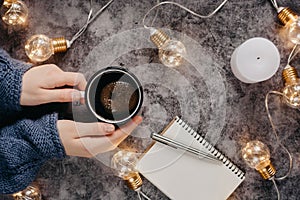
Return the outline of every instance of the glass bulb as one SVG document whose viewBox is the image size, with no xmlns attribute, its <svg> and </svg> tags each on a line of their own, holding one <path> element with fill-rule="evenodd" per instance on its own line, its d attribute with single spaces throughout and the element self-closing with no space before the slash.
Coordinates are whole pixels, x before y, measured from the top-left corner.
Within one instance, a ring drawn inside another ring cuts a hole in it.
<svg viewBox="0 0 300 200">
<path fill-rule="evenodd" d="M 15 200 L 41 200 L 41 194 L 40 190 L 36 187 L 32 186 L 28 186 L 27 188 L 22 191 L 16 193 L 12 195 Z"/>
<path fill-rule="evenodd" d="M 138 159 L 135 153 L 126 151 L 120 151 L 115 154 L 114 155 L 112 159 L 112 167 L 117 171 L 117 175 L 122 178 L 126 180 L 127 179 L 133 174 L 138 173 L 138 172 L 136 169 L 136 164 L 138 160 Z"/>
<path fill-rule="evenodd" d="M 289 65 L 285 67 L 282 73 L 282 77 L 284 81 L 285 85 L 285 86 L 283 89 L 283 94 L 285 95 L 284 99 L 287 104 L 288 105 L 293 108 L 300 108 L 300 80 L 299 76 L 295 67 Z"/>
<path fill-rule="evenodd" d="M 47 60 L 54 54 L 54 50 L 51 39 L 44 35 L 34 35 L 28 40 L 27 41 L 25 47 L 25 51 L 30 60 L 34 62 L 42 62 Z"/>
<path fill-rule="evenodd" d="M 125 151 L 120 151 L 115 154 L 114 155 L 112 159 L 112 166 L 116 171 L 118 176 L 122 178 L 125 180 L 129 188 L 136 191 L 139 190 L 143 183 L 141 178 L 136 168 L 136 165 L 138 161 L 138 158 L 136 153 Z"/>
<path fill-rule="evenodd" d="M 182 42 L 174 40 L 167 40 L 159 49 L 159 58 L 161 62 L 165 65 L 169 67 L 176 67 L 182 64 L 184 55 L 186 54 L 186 51 L 185 47 Z"/>
<path fill-rule="evenodd" d="M 296 44 L 299 44 L 300 42 L 300 20 L 298 16 L 293 10 L 288 7 L 279 7 L 278 12 L 278 17 L 281 22 L 285 27 L 286 35 L 287 39 Z"/>
<path fill-rule="evenodd" d="M 28 39 L 25 46 L 25 51 L 30 60 L 34 62 L 41 62 L 45 61 L 50 58 L 53 54 L 61 52 L 65 52 L 70 47 L 70 43 L 63 37 L 57 38 L 53 38 L 51 39 L 44 35 L 40 34 L 41 35 L 35 35 Z"/>
<path fill-rule="evenodd" d="M 169 36 L 163 31 L 159 29 L 150 28 L 151 33 L 150 40 L 156 45 L 159 50 L 159 58 L 162 63 L 166 66 L 171 67 L 176 67 L 182 64 L 183 60 L 184 55 L 185 57 L 186 51 L 185 47 L 180 41 L 172 40 L 171 40 Z"/>
<path fill-rule="evenodd" d="M 1 8 L 1 12 L 2 20 L 8 25 L 14 26 L 19 25 L 25 25 L 27 21 L 28 15 L 28 9 L 24 2 L 18 0 L 16 1 L 6 1 L 4 2 L 2 7 Z"/>
<path fill-rule="evenodd" d="M 300 20 L 298 16 L 296 19 L 297 20 L 294 20 L 290 22 L 286 25 L 287 27 L 287 36 L 289 40 L 295 44 L 300 44 Z"/>
<path fill-rule="evenodd" d="M 288 105 L 293 108 L 300 108 L 300 79 L 297 79 L 296 83 L 290 85 L 286 85 L 283 90 L 283 94 L 285 95 L 285 101 L 287 104 Z"/>
<path fill-rule="evenodd" d="M 263 143 L 257 140 L 247 142 L 246 146 L 242 149 L 242 156 L 246 163 L 252 168 L 256 169 L 265 180 L 270 179 L 275 175 L 276 171 L 276 170 L 270 161 L 270 153 L 268 147 Z"/>
<path fill-rule="evenodd" d="M 255 140 L 247 143 L 245 147 L 242 150 L 242 154 L 243 158 L 248 165 L 252 168 L 254 168 L 258 170 L 260 170 L 264 168 L 270 164 L 270 153 L 268 147 L 263 143 L 257 140 Z"/>
</svg>

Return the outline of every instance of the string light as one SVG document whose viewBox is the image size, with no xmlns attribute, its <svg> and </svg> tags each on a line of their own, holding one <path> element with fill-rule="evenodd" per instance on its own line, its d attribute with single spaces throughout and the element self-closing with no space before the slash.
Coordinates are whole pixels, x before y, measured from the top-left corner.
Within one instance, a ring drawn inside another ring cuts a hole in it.
<svg viewBox="0 0 300 200">
<path fill-rule="evenodd" d="M 275 177 L 276 170 L 272 165 L 269 160 L 269 151 L 266 147 L 259 142 L 255 141 L 253 142 L 247 143 L 246 147 L 242 150 L 243 157 L 248 164 L 259 171 L 260 174 L 266 179 L 272 180 L 278 195 L 278 200 L 280 200 L 280 194 L 275 180 L 282 180 L 288 177 L 292 171 L 293 163 L 293 158 L 291 154 L 288 149 L 284 146 L 279 137 L 277 133 L 276 128 L 271 116 L 268 103 L 269 98 L 270 94 L 282 96 L 287 105 L 294 108 L 299 108 L 299 77 L 295 68 L 289 64 L 299 51 L 299 49 L 296 53 L 297 44 L 296 44 L 290 54 L 288 58 L 287 66 L 283 70 L 282 76 L 285 83 L 285 87 L 283 88 L 283 92 L 273 91 L 268 92 L 265 98 L 265 106 L 270 123 L 278 145 L 286 152 L 289 158 L 289 166 L 288 170 L 286 174 L 280 177 Z M 259 160 L 261 160 L 261 165 L 259 161 Z"/>
<path fill-rule="evenodd" d="M 150 38 L 152 42 L 156 45 L 159 50 L 159 58 L 160 60 L 165 66 L 170 67 L 176 67 L 182 64 L 183 60 L 184 57 L 186 53 L 186 49 L 182 42 L 175 40 L 171 40 L 169 36 L 164 32 L 162 30 L 152 29 L 151 37 Z"/>
<path fill-rule="evenodd" d="M 112 167 L 116 170 L 118 174 L 117 175 L 125 180 L 130 189 L 136 190 L 139 189 L 142 185 L 142 180 L 137 170 L 136 169 L 136 164 L 138 160 L 138 159 L 135 153 L 126 151 L 119 151 L 113 156 L 112 161 Z"/>
<path fill-rule="evenodd" d="M 265 106 L 267 113 L 268 118 L 272 128 L 272 131 L 275 137 L 277 142 L 282 149 L 286 152 L 289 158 L 289 167 L 287 172 L 284 176 L 280 177 L 277 177 L 274 179 L 278 180 L 282 180 L 288 177 L 290 174 L 292 170 L 293 162 L 293 158 L 291 154 L 287 148 L 283 145 L 277 133 L 276 128 L 271 115 L 270 112 L 268 104 L 268 100 L 270 95 L 273 94 L 283 96 L 285 98 L 286 98 L 283 93 L 276 91 L 272 91 L 268 92 L 265 98 Z"/>
<path fill-rule="evenodd" d="M 290 63 L 300 50 L 296 51 L 296 48 L 299 46 L 296 44 L 290 54 L 288 58 L 287 64 L 282 73 L 282 78 L 284 83 L 284 87 L 281 92 L 275 91 L 270 91 L 266 96 L 266 108 L 268 112 L 268 106 L 267 104 L 269 95 L 272 94 L 279 95 L 283 97 L 285 103 L 289 106 L 293 108 L 299 109 L 300 107 L 300 79 L 298 74 L 296 68 L 290 65 Z"/>
<path fill-rule="evenodd" d="M 252 168 L 256 169 L 264 179 L 269 179 L 273 177 L 275 175 L 276 171 L 270 160 L 270 153 L 268 148 L 265 144 L 260 141 L 256 140 L 247 143 L 246 145 L 242 150 L 242 154 L 243 158 L 248 165 Z"/>
<path fill-rule="evenodd" d="M 116 171 L 118 176 L 125 180 L 125 181 L 129 188 L 137 192 L 139 199 L 141 199 L 141 195 L 148 200 L 150 200 L 150 198 L 145 195 L 141 190 L 141 187 L 143 183 L 138 171 L 137 172 L 136 165 L 137 161 L 138 163 L 138 158 L 136 153 L 123 150 L 121 150 L 114 154 L 114 155 L 111 162 L 112 166 Z"/>
<path fill-rule="evenodd" d="M 286 67 L 285 67 L 282 73 L 283 78 L 285 86 L 283 89 L 282 93 L 283 93 L 286 104 L 293 108 L 295 108 L 299 109 L 300 107 L 300 80 L 296 68 L 289 65 Z"/>
<path fill-rule="evenodd" d="M 287 178 L 290 174 L 292 170 L 293 163 L 293 159 L 291 154 L 287 148 L 283 145 L 276 131 L 276 128 L 274 124 L 269 110 L 268 103 L 268 99 L 270 94 L 274 94 L 283 96 L 286 100 L 287 98 L 284 93 L 283 93 L 276 91 L 271 91 L 267 93 L 265 100 L 265 105 L 269 121 L 270 121 L 273 133 L 274 133 L 277 143 L 287 154 L 289 158 L 289 166 L 288 170 L 286 174 L 280 177 L 275 177 L 276 171 L 276 170 L 270 161 L 270 154 L 269 150 L 266 145 L 265 145 L 261 142 L 256 140 L 254 141 L 248 142 L 244 148 L 242 150 L 242 157 L 251 168 L 255 168 L 265 180 L 271 180 L 273 183 L 277 193 L 278 200 L 280 200 L 280 193 L 276 183 L 275 180 L 283 180 Z"/>
<path fill-rule="evenodd" d="M 41 35 L 35 35 L 28 39 L 25 45 L 25 50 L 26 54 L 30 59 L 31 61 L 36 62 L 42 62 L 48 60 L 53 54 L 61 52 L 65 52 L 70 47 L 70 43 L 64 37 L 51 39 L 48 37 L 44 35 L 40 34 Z"/>
<path fill-rule="evenodd" d="M 198 14 L 191 10 L 177 3 L 169 1 L 166 1 L 159 3 L 151 8 L 145 15 L 143 19 L 143 25 L 145 28 L 150 30 L 150 39 L 156 46 L 159 50 L 159 58 L 160 60 L 165 66 L 170 67 L 176 67 L 181 65 L 183 61 L 183 59 L 186 54 L 186 49 L 183 43 L 175 39 L 171 39 L 165 32 L 159 29 L 156 29 L 152 27 L 148 27 L 145 23 L 146 18 L 150 13 L 153 10 L 162 5 L 169 4 L 171 4 L 177 6 L 194 15 L 201 18 L 209 18 L 213 16 L 216 12 L 220 10 L 227 1 L 228 0 L 224 0 L 213 12 L 207 15 L 202 15 Z M 154 19 L 156 18 L 157 12 L 156 14 Z M 153 19 L 152 23 L 152 25 L 154 21 Z"/>
<path fill-rule="evenodd" d="M 25 50 L 26 54 L 32 62 L 36 63 L 39 62 L 43 62 L 49 59 L 53 54 L 57 53 L 66 52 L 68 48 L 70 48 L 74 42 L 76 40 L 83 34 L 88 27 L 88 25 L 94 21 L 114 0 L 111 0 L 104 6 L 93 16 L 92 17 L 93 12 L 92 7 L 92 0 L 90 2 L 90 6 L 91 8 L 86 22 L 77 33 L 73 36 L 71 40 L 67 40 L 63 37 L 56 38 L 52 38 L 52 39 L 42 34 L 35 35 L 29 38 L 26 43 L 25 46 Z"/>
<path fill-rule="evenodd" d="M 300 42 L 300 21 L 298 15 L 288 7 L 280 7 L 278 10 L 278 17 L 281 23 L 285 26 L 287 33 L 287 38 L 292 42 L 295 44 L 299 44 Z"/>
<path fill-rule="evenodd" d="M 277 192 L 278 198 L 278 200 L 280 200 L 280 194 L 276 183 L 274 177 L 276 173 L 276 170 L 272 164 L 270 160 L 270 152 L 268 148 L 265 144 L 260 141 L 256 140 L 248 142 L 242 150 L 242 156 L 246 163 L 252 168 L 256 169 L 262 177 L 263 179 L 267 180 L 271 180 L 273 183 Z"/>
<path fill-rule="evenodd" d="M 266 96 L 265 99 L 265 106 L 268 118 L 272 128 L 272 131 L 275 137 L 277 142 L 282 149 L 286 152 L 289 158 L 289 168 L 287 172 L 284 176 L 277 178 L 279 177 L 275 178 L 278 180 L 282 180 L 288 177 L 291 172 L 293 163 L 293 159 L 291 154 L 287 148 L 283 145 L 277 133 L 276 128 L 271 115 L 269 107 L 269 96 L 272 95 L 277 95 L 283 97 L 285 103 L 291 107 L 295 108 L 299 107 L 297 99 L 297 96 L 299 96 L 299 92 L 297 89 L 297 85 L 299 77 L 298 76 L 295 68 L 290 66 L 290 63 L 299 51 L 295 52 L 297 45 L 295 45 L 288 58 L 287 64 L 288 63 L 286 68 L 284 68 L 282 75 L 283 76 L 283 80 L 287 80 L 285 82 L 285 87 L 283 88 L 283 92 L 275 91 L 269 91 Z"/>
<path fill-rule="evenodd" d="M 300 100 L 299 99 L 299 86 L 299 77 L 295 68 L 289 65 L 290 63 L 300 50 L 296 51 L 297 45 L 295 45 L 288 58 L 287 65 L 284 69 L 282 75 L 283 79 L 285 83 L 285 87 L 283 88 L 283 92 L 273 91 L 268 92 L 265 98 L 265 106 L 270 123 L 278 145 L 286 152 L 289 158 L 289 166 L 288 170 L 286 174 L 280 177 L 275 177 L 276 170 L 270 161 L 270 154 L 269 150 L 266 145 L 261 142 L 256 140 L 247 143 L 245 147 L 242 150 L 242 157 L 251 168 L 255 168 L 260 174 L 264 179 L 272 181 L 275 187 L 277 194 L 279 200 L 280 200 L 280 194 L 275 180 L 282 180 L 288 177 L 292 171 L 293 159 L 291 154 L 287 148 L 283 145 L 278 135 L 269 110 L 268 101 L 270 95 L 273 94 L 282 96 L 287 104 L 288 105 L 295 108 L 298 108 Z"/>
<path fill-rule="evenodd" d="M 28 9 L 26 5 L 23 1 L 17 0 L 4 0 L 3 4 L 1 8 L 1 14 L 3 22 L 10 26 L 23 26 L 27 23 L 28 13 Z"/>
<path fill-rule="evenodd" d="M 284 26 L 286 30 L 286 35 L 288 39 L 289 40 L 293 43 L 295 44 L 299 44 L 300 42 L 300 20 L 298 16 L 293 10 L 288 7 L 279 7 L 276 0 L 271 0 L 272 3 L 277 12 L 278 19 L 280 20 L 280 21 Z"/>
<path fill-rule="evenodd" d="M 41 200 L 41 193 L 38 187 L 36 186 L 31 185 L 29 186 L 23 190 L 19 192 L 15 193 L 12 195 L 14 199 L 15 200 Z"/>
</svg>

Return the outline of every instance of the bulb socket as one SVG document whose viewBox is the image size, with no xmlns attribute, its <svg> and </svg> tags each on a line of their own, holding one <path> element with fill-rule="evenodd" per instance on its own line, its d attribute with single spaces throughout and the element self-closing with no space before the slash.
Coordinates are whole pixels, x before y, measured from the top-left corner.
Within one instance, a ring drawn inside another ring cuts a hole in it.
<svg viewBox="0 0 300 200">
<path fill-rule="evenodd" d="M 25 189 L 24 190 L 13 194 L 12 196 L 14 199 L 15 200 L 31 199 L 32 200 L 41 200 L 41 193 L 38 187 L 36 186 L 30 185 L 32 186 L 29 186 Z"/>
<path fill-rule="evenodd" d="M 156 48 L 161 48 L 166 42 L 170 40 L 170 37 L 164 32 L 161 30 L 160 29 L 156 30 L 150 37 L 150 40 L 158 47 Z"/>
<path fill-rule="evenodd" d="M 298 16 L 294 11 L 287 7 L 283 8 L 283 9 L 279 11 L 278 16 L 279 19 L 282 24 L 285 25 L 291 21 L 293 21 L 297 19 L 298 17 Z"/>
<path fill-rule="evenodd" d="M 126 183 L 130 189 L 134 190 L 135 191 L 139 189 L 142 185 L 142 183 L 143 183 L 141 178 L 139 174 L 140 173 L 135 173 L 131 174 L 128 178 L 125 179 Z"/>
<path fill-rule="evenodd" d="M 282 73 L 282 77 L 285 83 L 285 86 L 289 85 L 296 84 L 299 78 L 297 71 L 294 67 L 290 66 L 290 67 L 285 68 Z"/>
<path fill-rule="evenodd" d="M 263 178 L 263 179 L 267 180 L 270 179 L 275 175 L 276 171 L 276 170 L 272 164 L 270 162 L 270 164 L 263 168 L 258 170 L 258 171 Z"/>
<path fill-rule="evenodd" d="M 53 38 L 52 41 L 53 49 L 54 53 L 57 53 L 66 52 L 68 47 L 67 45 L 67 41 L 64 37 L 60 37 L 58 38 Z"/>
</svg>

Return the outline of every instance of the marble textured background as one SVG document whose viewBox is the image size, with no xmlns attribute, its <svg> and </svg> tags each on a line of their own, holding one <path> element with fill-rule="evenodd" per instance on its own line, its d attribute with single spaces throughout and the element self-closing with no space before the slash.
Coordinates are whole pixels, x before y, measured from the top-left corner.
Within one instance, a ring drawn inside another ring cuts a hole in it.
<svg viewBox="0 0 300 200">
<path fill-rule="evenodd" d="M 159 63 L 156 49 L 148 40 L 149 35 L 142 27 L 142 17 L 157 1 L 138 1 L 128 0 L 116 1 L 91 25 L 84 35 L 75 42 L 73 47 L 63 54 L 52 57 L 47 63 L 54 63 L 68 71 L 79 71 L 85 74 L 87 78 L 94 72 L 108 64 L 120 65 L 135 73 L 144 85 L 145 101 L 142 111 L 144 119 L 142 125 L 120 146 L 134 146 L 141 151 L 151 142 L 148 136 L 151 129 L 159 131 L 177 114 L 191 124 L 199 133 L 204 134 L 223 152 L 247 173 L 246 179 L 229 199 L 277 199 L 272 182 L 262 180 L 254 170 L 245 165 L 239 151 L 246 142 L 253 139 L 259 139 L 270 147 L 273 162 L 278 171 L 278 175 L 284 174 L 288 166 L 287 156 L 276 144 L 264 107 L 264 96 L 270 90 L 278 90 L 282 88 L 281 72 L 286 62 L 291 46 L 279 36 L 281 26 L 276 17 L 276 12 L 268 0 L 238 1 L 230 1 L 211 19 L 199 19 L 176 7 L 167 5 L 160 8 L 153 26 L 166 28 L 170 34 L 187 42 L 188 52 L 198 54 L 192 56 L 199 64 L 185 62 L 183 67 L 176 69 L 166 68 Z M 137 199 L 136 194 L 128 188 L 120 178 L 116 177 L 111 169 L 97 159 L 69 157 L 61 161 L 51 160 L 43 166 L 37 178 L 43 194 L 43 199 L 49 200 L 60 199 L 112 199 Z M 77 0 L 54 0 L 50 1 L 24 0 L 30 9 L 29 23 L 27 28 L 17 31 L 11 30 L 4 25 L 0 26 L 0 46 L 9 52 L 15 58 L 28 61 L 23 48 L 27 38 L 33 34 L 42 33 L 51 37 L 64 36 L 70 39 L 85 21 L 89 8 L 89 2 Z M 278 48 L 281 55 L 281 63 L 279 71 L 270 79 L 264 82 L 253 84 L 244 84 L 234 77 L 230 68 L 230 58 L 234 49 L 246 40 L 253 37 L 263 37 L 272 41 Z M 294 160 L 293 171 L 287 179 L 277 182 L 283 199 L 299 199 L 300 151 L 299 111 L 290 108 L 283 104 L 276 96 L 270 105 L 280 138 L 293 155 Z M 200 13 L 206 14 L 214 9 L 220 2 L 215 0 L 211 1 L 175 0 Z M 153 199 L 169 199 L 149 182 L 144 180 L 143 191 Z M 292 8 L 300 14 L 300 3 L 295 1 L 279 1 L 278 3 Z M 95 0 L 94 11 L 104 5 L 106 1 Z M 299 56 L 291 63 L 296 67 L 300 66 Z M 126 31 L 136 33 L 138 37 L 128 37 Z M 74 114 L 84 112 L 84 108 L 75 108 Z M 115 54 L 122 49 L 132 49 L 121 54 Z M 149 21 L 154 16 L 155 12 L 150 14 Z M 9 198 L 0 195 L 0 199 Z"/>
</svg>

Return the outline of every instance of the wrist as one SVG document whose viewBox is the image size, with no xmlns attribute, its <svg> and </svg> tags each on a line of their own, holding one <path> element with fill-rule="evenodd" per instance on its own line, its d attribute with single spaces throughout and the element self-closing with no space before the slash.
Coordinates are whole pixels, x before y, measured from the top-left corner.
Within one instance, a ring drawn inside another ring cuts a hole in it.
<svg viewBox="0 0 300 200">
<path fill-rule="evenodd" d="M 57 125 L 58 121 L 58 114 L 56 113 L 52 114 L 51 114 L 49 118 L 49 124 L 50 124 L 49 128 L 52 134 L 51 133 L 51 138 L 53 142 L 53 146 L 56 153 L 55 157 L 61 159 L 59 158 L 63 158 L 67 155 L 66 154 L 64 147 L 60 138 L 59 131 Z"/>
</svg>

